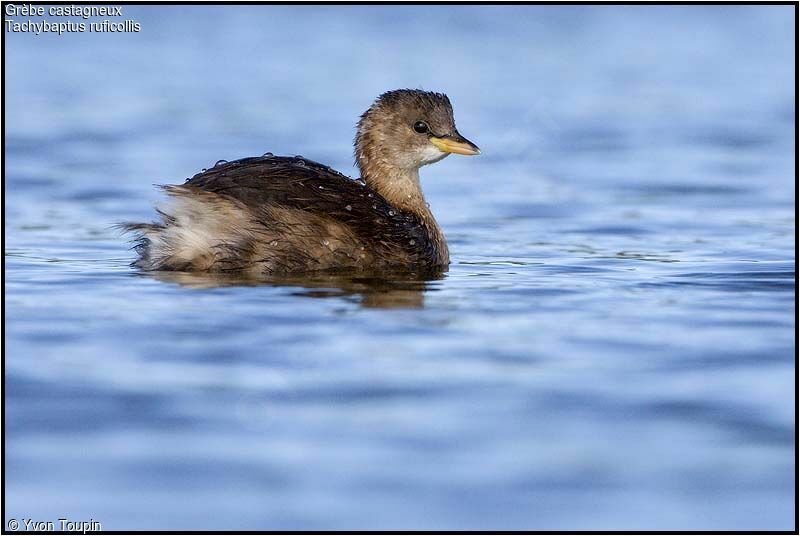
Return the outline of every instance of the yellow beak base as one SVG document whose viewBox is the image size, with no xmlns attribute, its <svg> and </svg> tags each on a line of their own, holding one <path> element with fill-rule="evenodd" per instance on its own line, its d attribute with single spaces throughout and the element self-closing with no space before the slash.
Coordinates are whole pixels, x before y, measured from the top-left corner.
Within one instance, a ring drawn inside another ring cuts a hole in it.
<svg viewBox="0 0 800 536">
<path fill-rule="evenodd" d="M 440 150 L 443 152 L 464 155 L 476 155 L 480 154 L 480 149 L 475 145 L 465 139 L 463 141 L 442 137 L 431 137 L 430 142 Z"/>
</svg>

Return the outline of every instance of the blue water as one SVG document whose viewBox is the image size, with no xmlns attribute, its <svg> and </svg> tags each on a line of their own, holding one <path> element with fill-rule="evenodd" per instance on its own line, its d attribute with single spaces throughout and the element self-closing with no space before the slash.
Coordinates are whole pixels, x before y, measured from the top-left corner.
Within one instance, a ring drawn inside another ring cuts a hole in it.
<svg viewBox="0 0 800 536">
<path fill-rule="evenodd" d="M 389 7 L 202 7 L 124 6 L 124 17 L 141 23 L 139 34 L 6 35 L 5 170 L 5 518 L 98 520 L 105 530 L 160 529 L 794 529 L 795 420 L 794 7 L 423 6 Z M 460 131 L 484 150 L 478 158 L 453 157 L 422 170 L 423 187 L 449 241 L 453 264 L 442 278 L 293 277 L 252 283 L 192 274 L 147 275 L 128 268 L 133 254 L 111 224 L 152 218 L 158 183 L 177 183 L 217 160 L 263 154 L 302 154 L 352 175 L 352 126 L 376 95 L 401 86 L 448 92 Z"/>
</svg>

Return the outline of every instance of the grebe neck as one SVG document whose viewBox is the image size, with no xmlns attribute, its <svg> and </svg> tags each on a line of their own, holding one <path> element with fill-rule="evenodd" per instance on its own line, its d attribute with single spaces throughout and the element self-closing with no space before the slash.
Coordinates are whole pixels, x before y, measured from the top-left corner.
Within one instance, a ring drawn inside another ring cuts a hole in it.
<svg viewBox="0 0 800 536">
<path fill-rule="evenodd" d="M 363 166 L 361 170 L 362 176 L 368 186 L 377 192 L 392 205 L 401 211 L 413 214 L 427 230 L 434 245 L 436 265 L 449 265 L 449 253 L 445 237 L 430 209 L 421 190 L 418 169 L 406 170 L 388 166 Z"/>
<path fill-rule="evenodd" d="M 364 166 L 361 170 L 361 175 L 368 186 L 376 191 L 392 205 L 403 211 L 412 213 L 418 217 L 427 225 L 438 227 L 428 206 L 421 188 L 418 169 L 406 169 L 385 165 L 378 164 L 373 166 Z"/>
</svg>

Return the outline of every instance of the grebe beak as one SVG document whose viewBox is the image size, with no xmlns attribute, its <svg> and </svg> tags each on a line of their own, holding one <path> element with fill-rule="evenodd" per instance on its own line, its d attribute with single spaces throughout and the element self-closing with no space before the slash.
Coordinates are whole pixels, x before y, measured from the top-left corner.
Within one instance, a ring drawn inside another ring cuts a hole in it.
<svg viewBox="0 0 800 536">
<path fill-rule="evenodd" d="M 430 142 L 443 152 L 464 155 L 477 155 L 481 154 L 480 149 L 473 143 L 462 136 L 457 131 L 452 135 L 447 135 L 440 137 L 431 136 Z"/>
</svg>

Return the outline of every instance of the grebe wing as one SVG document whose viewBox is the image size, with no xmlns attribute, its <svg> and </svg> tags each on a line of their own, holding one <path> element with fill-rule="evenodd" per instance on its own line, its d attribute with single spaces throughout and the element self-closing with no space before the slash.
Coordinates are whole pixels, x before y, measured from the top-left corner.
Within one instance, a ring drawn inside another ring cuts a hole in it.
<svg viewBox="0 0 800 536">
<path fill-rule="evenodd" d="M 232 197 L 252 208 L 267 204 L 285 204 L 302 192 L 314 188 L 324 191 L 326 185 L 340 192 L 344 190 L 351 191 L 360 185 L 330 168 L 321 164 L 299 157 L 264 156 L 243 159 L 218 164 L 197 174 L 186 181 L 185 185 Z"/>
<path fill-rule="evenodd" d="M 185 185 L 232 198 L 242 203 L 255 212 L 272 207 L 292 209 L 330 218 L 347 226 L 365 242 L 377 246 L 403 251 L 412 257 L 426 258 L 435 246 L 428 230 L 415 215 L 397 210 L 376 192 L 361 182 L 353 180 L 322 164 L 300 157 L 263 156 L 243 159 L 219 164 L 188 179 Z"/>
</svg>

